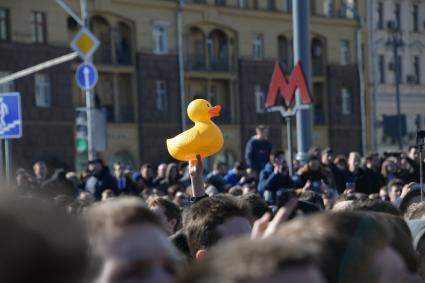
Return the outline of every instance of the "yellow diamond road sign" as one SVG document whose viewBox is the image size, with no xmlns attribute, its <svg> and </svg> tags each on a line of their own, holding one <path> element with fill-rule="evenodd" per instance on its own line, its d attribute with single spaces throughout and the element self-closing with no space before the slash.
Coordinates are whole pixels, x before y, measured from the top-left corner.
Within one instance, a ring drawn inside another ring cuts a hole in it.
<svg viewBox="0 0 425 283">
<path fill-rule="evenodd" d="M 79 54 L 79 55 L 83 60 L 89 58 L 87 57 L 91 57 L 96 50 L 100 44 L 99 40 L 87 29 L 86 28 L 82 28 L 76 35 L 72 41 L 71 44 L 71 48 Z"/>
</svg>

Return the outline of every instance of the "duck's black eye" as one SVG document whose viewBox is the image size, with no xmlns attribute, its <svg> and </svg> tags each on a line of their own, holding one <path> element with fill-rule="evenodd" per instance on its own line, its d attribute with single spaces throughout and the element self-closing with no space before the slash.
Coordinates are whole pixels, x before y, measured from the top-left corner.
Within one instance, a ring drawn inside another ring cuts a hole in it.
<svg viewBox="0 0 425 283">
<path fill-rule="evenodd" d="M 211 107 L 210 104 L 207 104 L 207 107 Z"/>
</svg>

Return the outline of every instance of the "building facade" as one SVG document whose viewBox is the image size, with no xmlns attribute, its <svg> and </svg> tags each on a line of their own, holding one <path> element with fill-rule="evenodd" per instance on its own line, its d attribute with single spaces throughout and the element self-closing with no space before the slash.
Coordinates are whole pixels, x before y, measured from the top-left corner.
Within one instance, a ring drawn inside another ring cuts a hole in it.
<svg viewBox="0 0 425 283">
<path fill-rule="evenodd" d="M 424 109 L 425 103 L 425 75 L 422 70 L 425 60 L 424 54 L 425 48 L 425 1 L 420 0 L 410 1 L 380 1 L 374 0 L 369 2 L 368 24 L 370 45 L 368 70 L 369 68 L 369 104 L 372 148 L 381 151 L 398 149 L 396 81 L 396 72 L 398 67 L 398 77 L 400 92 L 400 104 L 402 119 L 401 133 L 404 148 L 415 143 L 416 128 L 423 128 L 425 121 Z M 396 26 L 398 30 L 395 42 L 391 32 Z M 398 45 L 397 57 L 395 57 L 394 44 Z"/>
<path fill-rule="evenodd" d="M 178 0 L 91 0 L 89 4 L 91 30 L 102 42 L 94 57 L 94 62 L 99 71 L 99 81 L 95 90 L 97 106 L 107 109 L 108 150 L 99 154 L 108 161 L 123 160 L 127 163 L 136 166 L 143 162 L 159 163 L 170 159 L 164 141 L 182 131 L 179 83 L 178 37 L 182 36 L 183 48 L 185 105 L 195 98 L 206 98 L 213 104 L 222 104 L 223 111 L 216 121 L 224 132 L 225 146 L 215 158 L 230 162 L 243 158 L 244 145 L 253 134 L 256 124 L 270 125 L 270 138 L 276 148 L 286 148 L 286 130 L 284 122 L 278 113 L 268 113 L 265 108 L 265 98 L 275 62 L 279 62 L 289 76 L 293 64 L 291 0 L 262 1 L 246 0 L 186 0 L 182 12 L 182 33 L 178 33 L 177 26 Z M 339 1 L 319 0 L 311 2 L 311 33 L 312 83 L 314 122 L 313 143 L 318 146 L 332 146 L 336 152 L 345 153 L 352 150 L 361 150 L 360 94 L 357 57 L 357 33 L 359 26 L 350 7 L 356 5 L 355 1 Z M 25 131 L 23 139 L 16 142 L 16 150 L 33 151 L 22 157 L 22 161 L 31 162 L 47 153 L 66 163 L 83 162 L 85 155 L 74 153 L 74 108 L 84 106 L 85 98 L 72 78 L 79 63 L 77 60 L 17 81 L 11 86 L 20 91 L 27 101 L 24 105 L 24 124 L 34 129 Z M 70 51 L 69 43 L 79 29 L 78 24 L 56 5 L 47 0 L 30 1 L 3 0 L 0 4 L 0 68 L 3 75 Z M 38 91 L 48 89 L 50 100 L 41 107 L 37 103 Z M 79 0 L 68 1 L 75 10 L 79 10 Z M 35 153 L 39 146 L 46 150 Z M 47 137 L 45 142 L 40 137 L 41 133 Z M 36 87 L 31 81 L 45 87 Z M 60 134 L 60 139 L 50 139 Z"/>
</svg>

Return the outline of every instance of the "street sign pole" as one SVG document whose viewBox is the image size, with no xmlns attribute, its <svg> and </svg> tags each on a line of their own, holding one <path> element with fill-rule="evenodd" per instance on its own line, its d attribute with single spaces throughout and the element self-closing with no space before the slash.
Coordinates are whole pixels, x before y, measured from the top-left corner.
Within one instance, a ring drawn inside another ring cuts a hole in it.
<svg viewBox="0 0 425 283">
<path fill-rule="evenodd" d="M 293 156 L 292 131 L 292 116 L 288 116 L 284 119 L 286 120 L 287 131 L 287 135 L 288 153 L 288 167 L 290 176 L 293 176 Z"/>
<path fill-rule="evenodd" d="M 294 63 L 301 61 L 307 82 L 311 89 L 312 79 L 311 81 L 310 38 L 310 0 L 292 0 L 293 6 L 294 52 L 295 50 Z M 300 109 L 297 114 L 297 147 L 298 151 L 297 155 L 297 159 L 304 163 L 308 160 L 308 152 L 312 144 L 312 115 L 311 108 L 307 106 L 307 109 Z M 296 105 L 301 105 L 300 91 L 297 89 L 296 100 Z"/>
<path fill-rule="evenodd" d="M 10 139 L 6 139 L 4 140 L 5 146 L 5 167 L 6 185 L 9 187 L 11 184 L 11 180 L 12 162 L 12 144 Z"/>
<path fill-rule="evenodd" d="M 93 123 L 93 107 L 94 101 L 93 92 L 91 88 L 86 88 L 85 92 L 86 98 L 87 123 L 88 137 L 87 135 L 88 147 L 88 160 L 94 160 L 96 157 L 96 152 L 94 149 Z M 85 28 L 89 30 L 89 21 L 87 5 L 87 0 L 80 0 L 81 12 L 81 17 Z M 92 56 L 87 56 L 84 61 L 85 64 L 92 64 Z M 84 73 L 86 86 L 88 86 L 88 82 L 89 80 L 88 76 L 88 72 L 85 68 Z"/>
<path fill-rule="evenodd" d="M 4 173 L 4 144 L 2 139 L 0 139 L 0 180 L 5 180 Z M 1 185 L 1 181 L 0 183 Z"/>
</svg>

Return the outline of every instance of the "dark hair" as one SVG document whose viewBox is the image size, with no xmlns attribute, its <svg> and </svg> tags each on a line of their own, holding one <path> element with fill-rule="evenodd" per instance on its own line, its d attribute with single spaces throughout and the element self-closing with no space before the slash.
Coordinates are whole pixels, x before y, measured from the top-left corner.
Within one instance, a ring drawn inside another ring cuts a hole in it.
<svg viewBox="0 0 425 283">
<path fill-rule="evenodd" d="M 210 247 L 220 240 L 221 236 L 216 228 L 230 218 L 237 216 L 245 217 L 248 219 L 249 215 L 246 209 L 238 199 L 229 195 L 216 195 L 211 197 L 205 198 L 195 203 L 187 209 L 183 211 L 183 228 L 187 236 L 192 256 L 195 257 L 197 251 L 202 248 L 206 248 Z"/>
<path fill-rule="evenodd" d="M 403 180 L 396 178 L 398 179 L 394 179 L 389 182 L 387 186 L 389 190 L 392 186 L 403 186 L 404 184 Z"/>
<path fill-rule="evenodd" d="M 164 208 L 164 212 L 166 217 L 168 221 L 175 219 L 176 221 L 176 225 L 175 225 L 173 233 L 180 229 L 181 227 L 181 212 L 178 206 L 171 201 L 161 197 L 153 197 L 148 199 L 147 203 L 149 208 L 156 207 L 160 207 Z"/>
<path fill-rule="evenodd" d="M 276 150 L 272 152 L 270 156 L 270 160 L 272 161 L 276 158 L 282 155 L 285 155 L 285 152 L 282 150 Z"/>
<path fill-rule="evenodd" d="M 314 204 L 323 210 L 325 210 L 325 207 L 323 199 L 318 193 L 311 191 L 303 191 L 298 195 L 298 199 L 304 201 L 309 202 Z"/>
<path fill-rule="evenodd" d="M 251 193 L 240 196 L 241 200 L 246 203 L 254 219 L 258 219 L 262 217 L 265 213 L 269 212 L 271 216 L 273 213 L 272 209 L 267 205 L 266 201 L 259 196 L 259 195 Z"/>
</svg>

